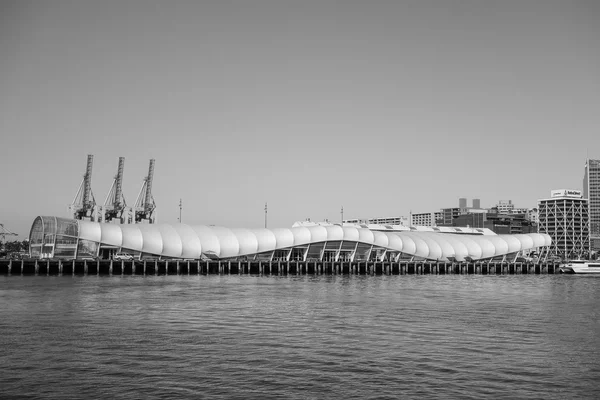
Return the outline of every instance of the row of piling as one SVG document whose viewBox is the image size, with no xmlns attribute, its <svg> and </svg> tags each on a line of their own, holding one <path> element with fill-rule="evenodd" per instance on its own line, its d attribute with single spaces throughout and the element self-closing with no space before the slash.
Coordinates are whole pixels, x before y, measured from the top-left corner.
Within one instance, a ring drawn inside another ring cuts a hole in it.
<svg viewBox="0 0 600 400">
<path fill-rule="evenodd" d="M 311 261 L 307 262 L 285 261 L 266 262 L 256 261 L 211 261 L 189 260 L 68 260 L 0 260 L 0 275 L 45 275 L 49 276 L 82 275 L 95 275 L 110 276 L 133 275 L 147 276 L 158 275 L 273 275 L 277 276 L 286 275 L 413 275 L 432 274 L 436 275 L 453 274 L 498 275 L 529 274 L 554 274 L 559 272 L 559 263 L 511 263 L 489 262 L 452 263 L 419 261 L 394 263 L 384 262 L 327 262 Z"/>
</svg>

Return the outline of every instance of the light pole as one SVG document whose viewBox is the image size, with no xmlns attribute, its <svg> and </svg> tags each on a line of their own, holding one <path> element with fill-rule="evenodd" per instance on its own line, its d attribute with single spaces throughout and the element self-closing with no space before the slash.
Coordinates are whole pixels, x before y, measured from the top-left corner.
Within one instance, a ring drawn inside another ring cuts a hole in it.
<svg viewBox="0 0 600 400">
<path fill-rule="evenodd" d="M 265 230 L 267 227 L 267 213 L 268 211 L 267 202 L 265 202 L 264 213 L 265 211 Z"/>
<path fill-rule="evenodd" d="M 179 210 L 179 223 L 182 223 L 182 200 L 180 197 Z"/>
</svg>

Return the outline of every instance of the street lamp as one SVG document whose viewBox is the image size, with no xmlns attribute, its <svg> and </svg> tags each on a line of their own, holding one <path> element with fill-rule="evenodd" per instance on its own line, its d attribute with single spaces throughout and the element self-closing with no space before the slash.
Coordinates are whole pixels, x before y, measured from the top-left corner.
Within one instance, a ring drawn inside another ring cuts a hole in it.
<svg viewBox="0 0 600 400">
<path fill-rule="evenodd" d="M 179 223 L 182 223 L 182 200 L 180 197 L 179 210 Z"/>
</svg>

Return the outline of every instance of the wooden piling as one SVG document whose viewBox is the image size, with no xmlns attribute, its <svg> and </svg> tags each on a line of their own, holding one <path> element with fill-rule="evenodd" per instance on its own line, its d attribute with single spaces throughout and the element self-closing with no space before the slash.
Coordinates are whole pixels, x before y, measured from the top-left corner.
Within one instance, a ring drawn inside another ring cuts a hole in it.
<svg viewBox="0 0 600 400">
<path fill-rule="evenodd" d="M 382 275 L 436 275 L 459 274 L 494 275 L 525 275 L 554 274 L 558 273 L 559 264 L 549 263 L 519 263 L 492 261 L 463 262 L 409 261 L 390 262 L 386 261 L 304 261 L 236 260 L 193 261 L 187 260 L 134 260 L 130 261 L 98 260 L 60 260 L 39 259 L 35 260 L 0 260 L 0 274 L 21 276 L 34 275 L 57 276 L 70 275 L 107 275 L 111 276 L 138 275 L 149 275 L 236 274 L 256 274 L 260 276 L 275 275 L 367 275 L 371 276 Z"/>
</svg>

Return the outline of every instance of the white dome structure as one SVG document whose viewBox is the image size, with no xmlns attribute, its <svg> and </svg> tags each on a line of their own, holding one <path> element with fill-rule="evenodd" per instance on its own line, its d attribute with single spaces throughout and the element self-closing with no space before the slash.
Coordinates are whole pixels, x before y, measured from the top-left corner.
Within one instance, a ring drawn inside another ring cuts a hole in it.
<svg viewBox="0 0 600 400">
<path fill-rule="evenodd" d="M 315 259 L 325 261 L 395 261 L 414 258 L 437 261 L 457 261 L 490 259 L 551 245 L 550 235 L 534 233 L 529 234 L 507 235 L 484 234 L 479 231 L 452 230 L 447 233 L 437 230 L 428 231 L 416 230 L 375 230 L 371 227 L 328 225 L 297 226 L 290 228 L 266 229 L 234 229 L 212 226 L 177 224 L 147 224 L 121 225 L 66 219 L 57 217 L 41 216 L 34 220 L 30 234 L 30 251 L 33 258 L 77 258 L 102 256 L 103 249 L 133 254 L 141 258 L 186 259 L 236 259 L 289 260 L 293 255 L 303 262 Z"/>
</svg>

